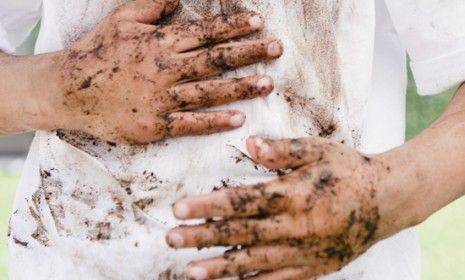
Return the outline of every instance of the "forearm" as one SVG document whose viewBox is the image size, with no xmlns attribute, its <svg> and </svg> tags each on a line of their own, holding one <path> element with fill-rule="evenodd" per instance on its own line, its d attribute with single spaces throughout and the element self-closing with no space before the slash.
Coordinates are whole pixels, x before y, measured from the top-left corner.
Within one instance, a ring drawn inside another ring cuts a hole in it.
<svg viewBox="0 0 465 280">
<path fill-rule="evenodd" d="M 384 181 L 390 202 L 389 209 L 395 211 L 399 214 L 392 216 L 397 218 L 396 223 L 400 223 L 402 227 L 414 225 L 423 221 L 437 211 L 465 194 L 465 87 L 462 86 L 459 90 L 442 117 L 420 135 L 401 147 L 380 156 L 385 165 L 390 169 Z"/>
<path fill-rule="evenodd" d="M 58 121 L 53 114 L 54 112 L 52 105 L 53 95 L 56 91 L 54 79 L 57 77 L 54 74 L 54 54 L 20 57 L 0 53 L 0 134 L 8 134 L 39 129 L 49 129 L 53 128 L 52 121 Z"/>
</svg>

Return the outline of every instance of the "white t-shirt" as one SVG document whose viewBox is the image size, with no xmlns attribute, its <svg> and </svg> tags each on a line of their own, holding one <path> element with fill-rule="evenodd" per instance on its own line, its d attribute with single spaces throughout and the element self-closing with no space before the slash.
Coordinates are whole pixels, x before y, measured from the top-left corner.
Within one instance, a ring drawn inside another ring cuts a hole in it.
<svg viewBox="0 0 465 280">
<path fill-rule="evenodd" d="M 424 94 L 436 93 L 465 80 L 465 3 L 461 0 L 380 0 L 370 1 L 286 0 L 266 1 L 239 0 L 223 2 L 224 9 L 232 9 L 231 5 L 261 12 L 267 19 L 265 34 L 279 37 L 285 43 L 285 54 L 276 62 L 248 67 L 227 75 L 240 76 L 264 72 L 275 78 L 275 92 L 268 97 L 226 106 L 245 112 L 248 120 L 243 128 L 230 132 L 208 136 L 173 139 L 142 147 L 109 144 L 90 137 L 66 132 L 37 132 L 17 193 L 12 216 L 9 243 L 9 272 L 11 279 L 181 279 L 187 261 L 221 253 L 221 249 L 172 251 L 165 243 L 164 235 L 169 228 L 177 224 L 170 211 L 170 206 L 178 197 L 209 192 L 216 186 L 247 184 L 271 180 L 276 177 L 275 173 L 254 164 L 247 156 L 244 143 L 247 136 L 259 134 L 278 138 L 318 135 L 342 142 L 368 153 L 382 152 L 403 143 L 405 126 L 406 48 L 412 59 L 412 66 L 420 92 Z M 40 53 L 63 49 L 91 28 L 116 5 L 125 1 L 33 0 L 0 0 L 0 49 L 12 52 L 24 41 L 38 20 L 42 19 L 35 52 Z M 389 239 L 381 242 L 341 271 L 322 278 L 331 280 L 344 279 L 420 279 L 420 252 L 414 230 L 407 230 Z M 197 0 L 183 0 L 183 8 L 177 17 L 194 19 L 206 14 L 220 13 L 218 0 L 205 7 Z"/>
</svg>

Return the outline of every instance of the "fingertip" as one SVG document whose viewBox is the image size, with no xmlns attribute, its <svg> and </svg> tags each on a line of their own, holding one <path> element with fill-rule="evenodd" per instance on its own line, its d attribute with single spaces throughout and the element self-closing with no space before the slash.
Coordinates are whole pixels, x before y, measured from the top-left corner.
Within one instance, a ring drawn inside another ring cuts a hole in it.
<svg viewBox="0 0 465 280">
<path fill-rule="evenodd" d="M 282 41 L 278 39 L 276 39 L 271 42 L 270 43 L 267 48 L 267 53 L 269 57 L 273 58 L 277 58 L 281 56 L 283 54 L 284 48 Z"/>
<path fill-rule="evenodd" d="M 172 230 L 168 232 L 165 237 L 166 243 L 172 248 L 178 249 L 176 248 L 182 248 L 184 244 L 184 239 L 182 235 L 178 233 L 174 230 Z"/>
<path fill-rule="evenodd" d="M 251 155 L 256 159 L 264 158 L 270 151 L 271 147 L 267 144 L 263 138 L 254 136 L 256 137 L 250 137 L 247 141 L 247 147 Z"/>
<path fill-rule="evenodd" d="M 208 272 L 206 268 L 196 265 L 190 264 L 187 269 L 187 275 L 189 279 L 202 280 L 207 279 L 208 275 Z"/>
<path fill-rule="evenodd" d="M 252 30 L 254 30 L 258 31 L 263 29 L 264 25 L 264 18 L 259 14 L 254 13 L 254 14 L 251 15 L 248 22 Z"/>
<path fill-rule="evenodd" d="M 257 152 L 255 144 L 255 136 L 250 136 L 246 141 L 246 143 L 247 149 L 252 158 L 256 159 L 257 157 Z"/>
<path fill-rule="evenodd" d="M 256 85 L 258 89 L 263 95 L 267 95 L 273 91 L 274 87 L 274 83 L 273 79 L 269 76 L 260 76 L 258 80 L 256 84 Z"/>
<path fill-rule="evenodd" d="M 246 117 L 243 113 L 239 112 L 235 112 L 230 118 L 229 121 L 229 125 L 233 127 L 239 127 L 243 125 L 245 123 Z"/>
<path fill-rule="evenodd" d="M 187 203 L 182 201 L 178 202 L 176 202 L 173 206 L 173 213 L 176 218 L 184 220 L 184 219 L 188 219 L 191 212 L 189 207 Z"/>
<path fill-rule="evenodd" d="M 257 151 L 258 156 L 261 157 L 265 157 L 270 151 L 270 146 L 263 140 L 265 139 L 260 138 L 256 138 L 255 140 L 255 144 Z"/>
</svg>

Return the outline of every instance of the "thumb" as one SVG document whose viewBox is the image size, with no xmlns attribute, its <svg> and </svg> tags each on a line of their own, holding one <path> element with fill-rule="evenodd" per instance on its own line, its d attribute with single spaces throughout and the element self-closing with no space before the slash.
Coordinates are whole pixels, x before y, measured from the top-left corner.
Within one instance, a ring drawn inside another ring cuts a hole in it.
<svg viewBox="0 0 465 280">
<path fill-rule="evenodd" d="M 177 7 L 179 3 L 179 0 L 135 0 L 123 5 L 115 12 L 115 16 L 120 19 L 125 20 L 130 20 L 148 24 L 156 21 L 173 12 Z"/>
<path fill-rule="evenodd" d="M 325 155 L 325 150 L 327 150 L 330 143 L 328 140 L 314 137 L 295 139 L 289 139 L 277 140 L 265 139 L 257 137 L 250 137 L 247 141 L 247 148 L 252 158 L 258 163 L 272 169 L 294 169 L 323 159 Z"/>
</svg>

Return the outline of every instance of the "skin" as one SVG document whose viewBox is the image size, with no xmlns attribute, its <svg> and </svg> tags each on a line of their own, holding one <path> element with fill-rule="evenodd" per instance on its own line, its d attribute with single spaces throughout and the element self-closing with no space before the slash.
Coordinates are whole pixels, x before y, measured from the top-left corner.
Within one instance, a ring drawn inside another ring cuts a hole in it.
<svg viewBox="0 0 465 280">
<path fill-rule="evenodd" d="M 239 127 L 245 122 L 245 115 L 236 111 L 199 112 L 196 110 L 267 95 L 273 90 L 273 80 L 266 76 L 254 76 L 231 80 L 212 80 L 208 78 L 239 67 L 280 57 L 283 50 L 281 42 L 274 38 L 225 43 L 220 42 L 259 32 L 263 27 L 263 19 L 255 13 L 244 13 L 207 19 L 189 23 L 166 25 L 156 25 L 158 21 L 178 7 L 178 0 L 136 0 L 117 8 L 90 32 L 63 51 L 34 56 L 18 57 L 0 54 L 0 96 L 2 100 L 0 107 L 0 132 L 7 134 L 33 130 L 48 130 L 61 129 L 81 131 L 111 142 L 135 144 L 150 143 L 170 137 L 205 134 L 224 131 Z"/>
<path fill-rule="evenodd" d="M 175 228 L 167 234 L 167 243 L 174 248 L 225 246 L 239 246 L 215 258 L 193 262 L 187 269 L 188 276 L 194 279 L 212 279 L 227 276 L 240 276 L 249 279 L 307 279 L 337 270 L 356 258 L 377 242 L 423 221 L 437 210 L 465 194 L 465 144 L 463 140 L 465 123 L 465 88 L 462 87 L 444 115 L 431 127 L 412 141 L 396 149 L 380 155 L 366 156 L 346 146 L 320 138 L 288 139 L 278 140 L 251 138 L 247 142 L 250 155 L 256 162 L 269 168 L 287 170 L 286 175 L 268 183 L 223 190 L 207 195 L 182 199 L 173 205 L 175 217 L 184 220 L 204 218 L 208 221 L 200 225 Z M 87 35 L 64 51 L 32 57 L 17 57 L 0 54 L 0 97 L 0 132 L 11 133 L 39 129 L 49 130 L 58 129 L 80 130 L 109 141 L 125 143 L 147 143 L 170 137 L 210 133 L 236 128 L 244 122 L 243 114 L 231 111 L 200 113 L 193 110 L 266 95 L 273 89 L 270 77 L 248 77 L 230 81 L 204 79 L 237 67 L 276 58 L 282 53 L 282 46 L 278 40 L 272 38 L 234 43 L 217 44 L 223 41 L 260 31 L 264 23 L 256 14 L 243 14 L 169 26 L 152 24 L 176 8 L 177 0 L 136 0 L 118 8 Z"/>
<path fill-rule="evenodd" d="M 198 225 L 177 227 L 167 233 L 167 242 L 172 248 L 235 246 L 221 256 L 190 263 L 187 269 L 188 277 L 192 279 L 214 279 L 229 276 L 239 276 L 246 279 L 310 279 L 338 270 L 362 254 L 377 242 L 424 221 L 431 215 L 453 201 L 465 195 L 465 116 L 465 86 L 462 86 L 441 118 L 416 138 L 400 147 L 382 154 L 366 156 L 349 147 L 320 138 L 313 138 L 275 140 L 252 137 L 247 142 L 249 154 L 256 162 L 269 168 L 286 170 L 286 174 L 273 181 L 262 184 L 220 190 L 203 196 L 183 198 L 173 205 L 174 216 L 183 220 L 205 218 L 206 222 Z"/>
</svg>

